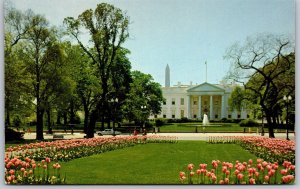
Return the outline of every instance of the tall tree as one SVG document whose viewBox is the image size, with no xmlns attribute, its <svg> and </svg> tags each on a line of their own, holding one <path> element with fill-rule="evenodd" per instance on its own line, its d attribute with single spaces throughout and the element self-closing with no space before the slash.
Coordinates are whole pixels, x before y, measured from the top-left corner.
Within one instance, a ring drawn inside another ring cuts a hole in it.
<svg viewBox="0 0 300 189">
<path fill-rule="evenodd" d="M 108 97 L 109 89 L 108 82 L 111 75 L 111 69 L 116 57 L 118 51 L 129 35 L 128 31 L 129 19 L 122 10 L 106 3 L 102 3 L 97 5 L 95 10 L 90 9 L 85 11 L 75 19 L 72 17 L 65 18 L 64 22 L 66 25 L 71 36 L 75 38 L 80 46 L 98 68 L 98 74 L 100 78 L 100 84 L 102 89 L 101 94 L 101 100 L 97 103 L 97 107 L 93 111 L 91 115 L 90 122 L 91 127 L 87 137 L 93 137 L 95 124 L 99 110 L 101 110 L 102 126 L 104 129 L 104 123 L 105 115 L 107 115 L 108 105 Z M 89 40 L 92 44 L 92 47 L 85 43 L 79 38 L 83 28 L 89 32 Z"/>
<path fill-rule="evenodd" d="M 245 99 L 244 98 L 244 93 L 243 89 L 239 86 L 236 86 L 233 90 L 229 99 L 228 105 L 229 104 L 231 110 L 233 111 L 235 110 L 239 112 L 242 110 L 244 103 L 243 103 Z"/>
<path fill-rule="evenodd" d="M 27 75 L 24 72 L 24 68 L 20 59 L 19 54 L 23 47 L 18 44 L 25 36 L 28 31 L 28 20 L 31 15 L 30 10 L 24 13 L 12 7 L 5 3 L 5 11 L 4 20 L 5 26 L 4 41 L 5 71 L 5 113 L 6 117 L 5 122 L 5 126 L 10 126 L 10 118 L 11 112 L 17 112 L 24 107 L 24 109 L 30 109 L 30 98 L 26 94 L 28 93 L 26 84 L 27 83 L 23 82 Z"/>
<path fill-rule="evenodd" d="M 61 66 L 63 53 L 59 45 L 56 41 L 55 30 L 50 28 L 48 22 L 45 17 L 37 14 L 32 16 L 29 21 L 29 29 L 26 35 L 25 39 L 27 43 L 24 49 L 24 59 L 27 65 L 27 72 L 31 74 L 32 90 L 32 94 L 36 100 L 36 117 L 37 121 L 36 130 L 36 140 L 43 140 L 43 117 L 48 100 L 50 95 L 52 95 L 55 90 L 56 85 L 58 80 L 58 71 Z"/>
<path fill-rule="evenodd" d="M 126 118 L 130 121 L 134 121 L 139 124 L 143 123 L 150 115 L 160 114 L 161 110 L 161 104 L 163 103 L 164 99 L 162 95 L 161 87 L 159 83 L 154 82 L 152 76 L 138 71 L 132 71 L 132 77 L 133 81 L 130 85 L 130 90 L 128 94 L 128 97 L 125 102 L 127 102 L 123 105 L 123 109 Z"/>
<path fill-rule="evenodd" d="M 288 90 L 288 93 L 293 93 L 294 89 L 293 87 L 287 88 L 278 85 L 278 81 L 294 68 L 295 64 L 294 53 L 294 42 L 286 36 L 277 36 L 266 34 L 247 38 L 245 44 L 241 45 L 237 43 L 232 46 L 227 50 L 225 58 L 231 61 L 231 67 L 229 73 L 229 78 L 239 82 L 243 83 L 246 91 L 250 92 L 252 97 L 262 108 L 267 120 L 269 129 L 269 137 L 275 137 L 273 130 L 277 123 L 275 118 L 278 114 L 278 111 L 282 102 L 283 90 Z M 294 79 L 285 82 L 290 83 L 294 83 Z"/>
</svg>

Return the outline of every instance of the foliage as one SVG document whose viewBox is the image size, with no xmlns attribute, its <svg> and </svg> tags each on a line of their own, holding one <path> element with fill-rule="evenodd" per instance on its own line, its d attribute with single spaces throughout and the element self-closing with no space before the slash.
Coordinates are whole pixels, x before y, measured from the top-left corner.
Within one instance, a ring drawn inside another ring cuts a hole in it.
<svg viewBox="0 0 300 189">
<path fill-rule="evenodd" d="M 126 118 L 130 121 L 134 121 L 138 123 L 142 123 L 151 115 L 159 114 L 161 110 L 161 106 L 163 99 L 161 88 L 159 83 L 154 82 L 152 76 L 149 74 L 145 74 L 138 71 L 132 71 L 132 77 L 133 81 L 130 85 L 130 90 L 123 106 L 123 111 Z M 141 107 L 145 107 L 144 109 Z"/>
<path fill-rule="evenodd" d="M 231 110 L 232 111 L 237 110 L 239 112 L 242 110 L 243 106 L 244 97 L 244 93 L 243 89 L 239 86 L 236 86 L 233 90 L 231 94 L 229 99 L 228 100 L 228 104 Z"/>
<path fill-rule="evenodd" d="M 269 136 L 274 137 L 273 127 L 278 123 L 277 118 L 281 114 L 282 104 L 283 106 L 282 99 L 284 95 L 292 95 L 294 100 L 295 84 L 295 52 L 293 40 L 283 36 L 277 36 L 265 34 L 261 34 L 253 37 L 248 37 L 244 44 L 237 43 L 233 45 L 227 50 L 225 58 L 231 62 L 231 67 L 227 77 L 238 82 L 243 83 L 246 94 L 245 98 L 254 104 L 259 104 L 263 110 L 269 126 Z"/>
<path fill-rule="evenodd" d="M 165 120 L 163 119 L 155 119 L 155 125 L 158 127 L 163 126 L 165 124 Z"/>
<path fill-rule="evenodd" d="M 260 124 L 255 121 L 256 120 L 250 119 L 247 119 L 243 120 L 238 124 L 242 127 L 256 127 L 260 125 Z"/>
<path fill-rule="evenodd" d="M 117 8 L 112 5 L 104 3 L 100 3 L 94 10 L 90 9 L 86 10 L 76 18 L 70 17 L 64 18 L 64 23 L 66 26 L 69 34 L 77 41 L 79 45 L 92 62 L 97 68 L 97 75 L 102 89 L 100 94 L 101 100 L 97 101 L 96 105 L 93 109 L 90 118 L 90 126 L 87 133 L 88 137 L 93 137 L 95 124 L 99 114 L 101 115 L 102 127 L 104 127 L 105 116 L 109 115 L 108 108 L 109 110 L 109 95 L 111 91 L 110 79 L 112 78 L 112 69 L 116 62 L 117 65 L 116 58 L 121 48 L 121 46 L 129 36 L 128 30 L 129 22 L 129 18 L 121 9 Z M 88 38 L 92 45 L 83 43 L 79 36 L 84 32 L 89 32 Z"/>
</svg>

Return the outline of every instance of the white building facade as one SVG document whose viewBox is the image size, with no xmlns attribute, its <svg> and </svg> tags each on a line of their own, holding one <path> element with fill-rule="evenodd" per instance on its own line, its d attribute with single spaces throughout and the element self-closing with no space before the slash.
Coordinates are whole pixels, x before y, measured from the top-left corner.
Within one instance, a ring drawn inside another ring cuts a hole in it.
<svg viewBox="0 0 300 189">
<path fill-rule="evenodd" d="M 204 113 L 208 115 L 209 120 L 219 120 L 223 118 L 234 119 L 244 119 L 249 118 L 249 113 L 246 109 L 242 109 L 240 112 L 236 111 L 230 111 L 230 108 L 228 104 L 228 100 L 232 91 L 236 85 L 218 84 L 212 84 L 205 82 L 198 85 L 182 85 L 179 83 L 175 86 L 166 85 L 166 86 L 162 88 L 163 97 L 164 97 L 166 101 L 162 106 L 161 114 L 152 116 L 149 118 L 159 118 L 176 119 L 180 119 L 184 117 L 191 119 L 198 119 L 202 120 Z M 169 78 L 169 74 L 166 74 L 166 83 L 170 82 Z M 168 65 L 166 70 L 170 71 Z"/>
</svg>

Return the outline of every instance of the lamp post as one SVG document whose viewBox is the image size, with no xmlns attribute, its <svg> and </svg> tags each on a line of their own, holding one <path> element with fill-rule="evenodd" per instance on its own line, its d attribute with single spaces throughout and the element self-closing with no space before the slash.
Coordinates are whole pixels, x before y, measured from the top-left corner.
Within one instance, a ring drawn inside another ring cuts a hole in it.
<svg viewBox="0 0 300 189">
<path fill-rule="evenodd" d="M 141 108 L 142 112 L 142 116 L 143 126 L 142 126 L 144 130 L 145 124 L 144 111 L 146 110 L 147 106 L 146 105 L 142 105 Z"/>
<path fill-rule="evenodd" d="M 285 101 L 286 105 L 286 140 L 289 140 L 288 131 L 288 119 L 289 113 L 288 109 L 289 103 L 292 99 L 292 98 L 289 94 L 288 98 L 286 95 L 284 95 L 283 100 Z"/>
<path fill-rule="evenodd" d="M 113 112 L 115 115 L 116 112 L 116 103 L 118 103 L 118 98 L 113 98 L 109 101 L 112 103 L 113 103 Z M 114 114 L 113 117 L 113 136 L 115 136 L 115 116 Z"/>
</svg>

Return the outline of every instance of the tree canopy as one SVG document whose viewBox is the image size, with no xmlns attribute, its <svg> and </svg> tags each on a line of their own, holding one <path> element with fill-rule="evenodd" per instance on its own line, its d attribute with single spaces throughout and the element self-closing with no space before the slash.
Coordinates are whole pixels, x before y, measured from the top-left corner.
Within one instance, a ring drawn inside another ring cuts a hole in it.
<svg viewBox="0 0 300 189">
<path fill-rule="evenodd" d="M 269 136 L 274 137 L 273 129 L 278 123 L 278 117 L 282 108 L 283 100 L 283 95 L 292 95 L 294 98 L 295 82 L 294 80 L 295 76 L 295 66 L 294 43 L 292 39 L 284 36 L 277 36 L 265 34 L 255 36 L 247 38 L 247 39 L 243 45 L 237 43 L 230 47 L 227 51 L 225 58 L 231 62 L 231 68 L 227 77 L 238 82 L 243 83 L 246 93 L 246 98 L 254 104 L 259 104 L 263 110 L 267 120 L 269 129 Z"/>
</svg>

